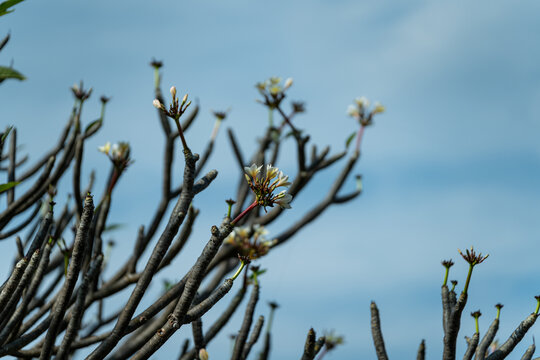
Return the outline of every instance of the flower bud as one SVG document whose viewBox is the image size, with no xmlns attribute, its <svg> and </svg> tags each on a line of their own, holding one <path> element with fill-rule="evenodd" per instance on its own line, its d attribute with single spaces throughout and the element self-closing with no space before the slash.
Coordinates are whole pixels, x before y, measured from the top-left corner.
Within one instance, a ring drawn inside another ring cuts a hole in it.
<svg viewBox="0 0 540 360">
<path fill-rule="evenodd" d="M 176 88 L 177 87 L 173 86 L 170 88 L 170 92 L 174 100 L 175 97 L 176 99 Z"/>
<path fill-rule="evenodd" d="M 287 78 L 284 84 L 284 90 L 285 90 L 292 86 L 293 82 L 293 79 L 292 78 L 288 78 L 288 80 Z"/>
<path fill-rule="evenodd" d="M 189 94 L 185 94 L 182 100 L 182 103 L 185 103 L 187 101 L 188 95 Z"/>
<path fill-rule="evenodd" d="M 199 359 L 202 360 L 207 360 L 209 359 L 209 355 L 206 349 L 205 348 L 201 348 L 203 349 L 200 349 L 199 354 Z"/>
<path fill-rule="evenodd" d="M 153 106 L 157 108 L 158 109 L 162 109 L 163 107 L 163 106 L 159 100 L 158 99 L 154 99 L 153 102 Z"/>
</svg>

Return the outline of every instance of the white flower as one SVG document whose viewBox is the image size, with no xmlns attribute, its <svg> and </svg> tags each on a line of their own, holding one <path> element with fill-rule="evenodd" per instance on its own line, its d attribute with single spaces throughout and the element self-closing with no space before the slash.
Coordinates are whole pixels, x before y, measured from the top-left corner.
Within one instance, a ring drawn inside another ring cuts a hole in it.
<svg viewBox="0 0 540 360">
<path fill-rule="evenodd" d="M 269 180 L 273 179 L 278 173 L 278 168 L 274 167 L 270 164 L 267 164 L 266 169 L 266 178 Z"/>
<path fill-rule="evenodd" d="M 111 148 L 111 143 L 109 142 L 108 141 L 105 145 L 98 147 L 98 151 L 99 151 L 107 155 L 108 155 Z"/>
<path fill-rule="evenodd" d="M 282 209 L 289 209 L 291 208 L 290 203 L 292 201 L 293 197 L 284 190 L 279 193 L 275 198 L 274 203 L 278 204 Z"/>
<path fill-rule="evenodd" d="M 276 85 L 280 83 L 282 81 L 281 77 L 279 77 L 273 76 L 275 77 L 270 77 L 267 81 L 272 85 Z"/>
<path fill-rule="evenodd" d="M 381 104 L 379 102 L 375 102 L 374 104 L 374 108 L 372 112 L 373 114 L 382 113 L 385 111 L 385 107 Z"/>
<path fill-rule="evenodd" d="M 270 94 L 272 95 L 276 95 L 280 93 L 283 89 L 279 86 L 275 85 L 276 86 L 271 86 L 269 89 Z"/>
<path fill-rule="evenodd" d="M 280 171 L 278 177 L 278 178 L 276 181 L 276 188 L 279 187 L 286 187 L 292 184 L 288 181 L 289 177 L 285 175 L 284 175 L 282 171 Z"/>
<path fill-rule="evenodd" d="M 111 156 L 114 158 L 118 158 L 120 154 L 121 156 L 121 151 L 120 147 L 118 143 L 116 143 L 112 145 L 111 152 Z"/>
<path fill-rule="evenodd" d="M 262 168 L 262 165 L 258 167 L 257 168 L 256 164 L 254 164 L 249 167 L 244 167 L 244 170 L 246 174 L 251 176 L 251 178 L 256 179 Z"/>
<path fill-rule="evenodd" d="M 357 106 L 353 105 L 349 105 L 347 109 L 347 114 L 350 116 L 354 117 L 359 116 L 359 112 Z"/>
<path fill-rule="evenodd" d="M 366 97 L 363 96 L 355 99 L 356 104 L 360 107 L 366 108 L 369 107 L 370 102 L 369 101 Z"/>
<path fill-rule="evenodd" d="M 124 142 L 120 142 L 112 145 L 111 150 L 110 156 L 113 161 L 119 161 L 128 160 L 129 158 L 130 148 L 128 143 Z"/>
<path fill-rule="evenodd" d="M 259 176 L 262 166 L 257 167 L 254 163 L 252 166 L 244 168 L 246 179 L 251 189 L 255 195 L 257 204 L 264 207 L 266 212 L 266 206 L 272 207 L 276 204 L 278 204 L 283 208 L 290 208 L 289 204 L 292 199 L 292 195 L 286 193 L 286 190 L 282 191 L 278 194 L 274 194 L 275 189 L 279 187 L 286 187 L 291 184 L 288 180 L 288 176 L 284 175 L 283 172 L 269 164 L 265 168 L 264 176 Z"/>
<path fill-rule="evenodd" d="M 263 237 L 269 233 L 264 226 L 259 225 L 261 224 L 257 224 L 253 226 L 254 232 L 253 236 L 258 238 L 259 237 Z"/>
</svg>

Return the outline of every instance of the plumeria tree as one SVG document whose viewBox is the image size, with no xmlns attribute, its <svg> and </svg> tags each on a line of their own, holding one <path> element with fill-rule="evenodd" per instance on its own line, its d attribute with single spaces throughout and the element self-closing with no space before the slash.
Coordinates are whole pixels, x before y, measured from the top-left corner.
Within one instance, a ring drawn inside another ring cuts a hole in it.
<svg viewBox="0 0 540 360">
<path fill-rule="evenodd" d="M 67 124 L 60 131 L 56 144 L 36 158 L 31 154 L 21 157 L 17 124 L 7 127 L 0 135 L 0 169 L 8 176 L 0 186 L 0 196 L 6 200 L 0 212 L 0 240 L 13 243 L 14 265 L 5 265 L 4 282 L 0 288 L 0 357 L 52 359 L 82 358 L 91 359 L 149 359 L 182 327 L 191 326 L 192 335 L 178 349 L 178 358 L 207 360 L 210 356 L 207 348 L 239 309 L 243 299 L 248 298 L 243 312 L 241 325 L 233 339 L 231 359 L 270 359 L 273 317 L 279 306 L 276 302 L 269 303 L 269 316 L 265 318 L 259 305 L 264 257 L 275 248 L 283 245 L 330 208 L 356 199 L 362 192 L 361 177 L 354 172 L 360 157 L 364 132 L 385 109 L 379 102 L 373 105 L 364 97 L 357 98 L 347 111 L 358 125 L 347 139 L 343 150 L 332 153 L 329 147 L 311 146 L 309 132 L 295 125 L 295 119 L 305 111 L 304 102 L 287 102 L 293 80 L 274 77 L 256 84 L 260 104 L 268 110 L 268 121 L 251 156 L 245 155 L 233 129 L 226 129 L 238 174 L 238 186 L 228 199 L 220 199 L 228 212 L 211 227 L 209 237 L 190 267 L 178 281 L 168 282 L 160 295 L 149 291 L 150 284 L 175 260 L 191 237 L 199 214 L 193 200 L 204 191 L 210 192 L 220 169 L 204 170 L 228 111 L 214 112 L 215 125 L 208 142 L 202 143 L 190 139 L 189 130 L 196 122 L 200 106 L 192 104 L 187 94 L 180 99 L 174 86 L 170 88 L 170 97 L 161 91 L 162 62 L 151 61 L 154 74 L 154 99 L 147 100 L 157 109 L 157 119 L 164 136 L 162 166 L 161 193 L 158 205 L 138 230 L 129 253 L 116 253 L 112 243 L 104 243 L 104 234 L 111 225 L 111 204 L 115 199 L 115 190 L 133 162 L 129 142 L 107 143 L 97 149 L 108 158 L 109 168 L 83 180 L 84 156 L 88 142 L 103 126 L 108 97 L 102 96 L 100 118 L 88 123 L 82 121 L 83 106 L 94 92 L 81 83 L 72 87 L 74 102 Z M 447 283 L 452 260 L 442 261 L 446 270 L 442 287 L 444 360 L 455 359 L 457 338 L 474 268 L 487 258 L 471 249 L 461 254 L 470 267 L 461 295 L 457 297 L 455 280 L 450 290 Z M 469 339 L 465 359 L 503 359 L 512 351 L 539 316 L 540 300 L 538 296 L 536 308 L 517 328 L 504 344 L 498 346 L 494 341 L 502 305 L 496 304 L 497 316 L 482 339 L 478 325 L 479 311 L 473 311 L 477 329 Z M 298 357 L 304 360 L 320 360 L 344 341 L 344 337 L 331 332 L 318 337 L 314 329 L 309 329 L 305 343 L 298 346 Z M 330 167 L 341 168 L 313 208 L 304 209 L 295 206 L 295 201 L 321 171 Z M 371 325 L 376 354 L 379 359 L 387 359 L 378 307 L 371 303 Z M 295 171 L 287 176 L 278 167 L 280 150 L 287 141 L 295 147 Z M 279 227 L 278 235 L 270 237 L 266 228 L 282 217 L 286 210 L 299 214 L 297 222 Z M 0 82 L 7 79 L 25 80 L 23 75 L 11 68 L 0 67 Z M 205 315 L 220 302 L 226 306 L 210 324 Z M 102 192 L 93 188 L 95 176 L 106 176 L 106 185 Z M 9 12 L 9 8 L 21 0 L 8 0 L 0 4 L 0 16 Z M 426 344 L 422 340 L 417 359 L 425 358 Z M 523 354 L 523 359 L 532 359 L 534 344 Z M 60 186 L 60 180 L 70 176 L 70 186 Z M 174 184 L 173 173 L 181 173 L 181 182 Z M 103 271 L 113 260 L 115 272 Z M 0 51 L 8 43 L 9 35 L 0 42 Z M 172 166 L 177 155 L 181 157 L 181 166 Z M 144 296 L 154 298 L 148 305 L 141 302 Z M 352 188 L 349 180 L 356 176 L 356 186 Z M 121 304 L 113 311 L 108 304 Z M 252 350 L 259 341 L 259 351 Z"/>
<path fill-rule="evenodd" d="M 215 112 L 216 124 L 208 143 L 194 143 L 186 133 L 195 122 L 199 109 L 186 95 L 179 99 L 175 86 L 171 87 L 168 102 L 161 92 L 162 62 L 153 61 L 155 97 L 153 102 L 164 137 L 162 195 L 157 208 L 145 225 L 141 226 L 131 254 L 115 257 L 117 272 L 108 276 L 103 270 L 110 258 L 103 255 L 110 245 L 104 244 L 103 235 L 109 224 L 111 204 L 123 175 L 133 163 L 129 142 L 107 143 L 97 149 L 108 157 L 110 164 L 105 189 L 96 199 L 93 188 L 93 174 L 83 189 L 81 176 L 86 142 L 102 128 L 108 97 L 101 97 L 101 117 L 88 124 L 81 123 L 83 106 L 93 93 L 81 83 L 72 88 L 75 103 L 68 122 L 62 131 L 57 145 L 31 166 L 19 161 L 16 127 L 6 129 L 2 136 L 1 150 L 7 143 L 8 181 L 1 194 L 7 197 L 7 207 L 0 215 L 0 238 L 13 241 L 17 246 L 16 262 L 0 293 L 3 320 L 0 326 L 0 355 L 63 359 L 80 352 L 89 359 L 149 358 L 183 325 L 192 325 L 193 345 L 182 348 L 181 359 L 208 358 L 207 346 L 229 320 L 252 286 L 241 329 L 236 336 L 232 359 L 245 359 L 262 331 L 264 317 L 254 318 L 260 290 L 260 276 L 267 271 L 252 263 L 286 242 L 330 207 L 353 200 L 361 193 L 360 180 L 355 188 L 342 194 L 360 156 L 361 133 L 383 109 L 379 104 L 371 109 L 365 100 L 355 101 L 357 112 L 351 115 L 359 122 L 357 146 L 331 155 L 329 147 L 318 150 L 314 147 L 309 160 L 305 153 L 310 141 L 308 133 L 294 126 L 294 118 L 304 112 L 304 103 L 295 102 L 286 110 L 287 93 L 293 85 L 293 80 L 274 77 L 257 84 L 261 104 L 268 109 L 269 119 L 255 152 L 246 158 L 232 128 L 227 133 L 240 178 L 237 190 L 229 199 L 223 199 L 228 214 L 211 228 L 211 236 L 190 269 L 180 280 L 168 284 L 164 293 L 142 311 L 137 309 L 152 280 L 175 259 L 189 239 L 199 211 L 192 202 L 203 191 L 211 191 L 211 184 L 218 174 L 218 170 L 202 171 L 212 154 L 221 123 L 229 112 Z M 312 210 L 292 209 L 294 200 L 319 172 L 341 163 L 342 168 L 326 194 Z M 298 172 L 291 178 L 275 166 L 279 161 L 279 151 L 285 142 L 295 142 Z M 284 215 L 284 211 L 304 212 L 299 220 L 285 228 L 276 236 L 269 239 L 266 227 Z M 220 301 L 230 301 L 229 305 L 214 324 L 203 330 L 204 314 Z M 183 157 L 182 182 L 174 186 L 172 179 L 174 157 L 179 154 Z M 123 293 L 123 306 L 110 314 L 103 311 L 110 298 Z M 328 335 L 325 341 L 319 338 L 317 350 L 324 354 L 340 342 Z M 270 327 L 268 323 L 260 358 L 265 360 L 270 354 Z M 56 212 L 58 192 L 68 192 L 70 196 L 61 212 Z M 71 189 L 57 188 L 57 183 L 69 173 L 72 177 Z M 238 288 L 236 296 L 226 296 L 234 287 Z M 73 236 L 65 233 L 71 226 L 75 229 Z M 201 156 L 190 149 L 200 149 Z M 272 312 L 278 305 L 271 303 Z M 209 278 L 204 288 L 200 285 Z"/>
</svg>

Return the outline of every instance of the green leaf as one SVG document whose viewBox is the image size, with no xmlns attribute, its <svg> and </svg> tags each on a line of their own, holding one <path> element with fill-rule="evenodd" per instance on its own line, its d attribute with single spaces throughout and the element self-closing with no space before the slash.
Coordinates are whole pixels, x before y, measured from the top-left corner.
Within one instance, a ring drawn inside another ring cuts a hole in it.
<svg viewBox="0 0 540 360">
<path fill-rule="evenodd" d="M 165 279 L 163 280 L 163 284 L 164 292 L 165 292 L 169 291 L 174 285 L 175 284 L 171 281 L 167 279 Z"/>
<path fill-rule="evenodd" d="M 5 15 L 14 11 L 14 9 L 10 10 L 8 9 L 11 7 L 23 1 L 24 0 L 7 0 L 1 3 L 0 4 L 0 16 L 1 16 Z"/>
<path fill-rule="evenodd" d="M 264 269 L 256 270 L 256 271 L 252 269 L 252 273 L 250 274 L 250 278 L 251 280 L 255 280 L 255 278 L 265 273 L 268 270 Z"/>
<path fill-rule="evenodd" d="M 101 128 L 102 124 L 102 118 L 100 118 L 96 120 L 87 125 L 86 129 L 85 130 L 85 138 L 94 134 Z"/>
<path fill-rule="evenodd" d="M 11 125 L 13 126 L 8 126 L 6 130 L 2 135 L 0 139 L 0 143 L 4 143 L 4 142 L 9 134 L 13 128 L 15 126 Z"/>
<path fill-rule="evenodd" d="M 20 182 L 15 181 L 13 182 L 9 182 L 5 184 L 0 184 L 0 193 L 4 192 L 14 187 L 20 183 Z"/>
<path fill-rule="evenodd" d="M 120 228 L 125 227 L 125 224 L 113 224 L 106 226 L 103 232 L 112 231 L 116 230 Z"/>
<path fill-rule="evenodd" d="M 345 144 L 347 150 L 349 146 L 350 146 L 350 144 L 354 138 L 357 133 L 355 132 L 354 132 L 348 136 L 345 143 Z"/>
<path fill-rule="evenodd" d="M 7 79 L 13 79 L 24 80 L 27 78 L 26 77 L 17 71 L 13 69 L 8 67 L 0 66 L 0 82 L 1 82 Z"/>
</svg>

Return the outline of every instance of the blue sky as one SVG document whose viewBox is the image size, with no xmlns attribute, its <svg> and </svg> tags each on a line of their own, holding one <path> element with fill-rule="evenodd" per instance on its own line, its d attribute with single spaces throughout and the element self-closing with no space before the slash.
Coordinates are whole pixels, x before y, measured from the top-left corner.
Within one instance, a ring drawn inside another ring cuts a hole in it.
<svg viewBox="0 0 540 360">
<path fill-rule="evenodd" d="M 129 140 L 136 161 L 120 182 L 110 221 L 128 224 L 113 235 L 119 244 L 118 256 L 132 244 L 138 225 L 144 223 L 158 202 L 159 186 L 147 186 L 161 176 L 161 133 L 152 106 L 152 72 L 147 63 L 153 57 L 165 61 L 163 87 L 175 86 L 201 103 L 201 116 L 187 139 L 200 152 L 214 125 L 210 111 L 232 108 L 225 125 L 235 127 L 246 152 L 256 146 L 252 133 L 261 132 L 266 123 L 266 111 L 255 102 L 254 83 L 274 75 L 295 78 L 289 98 L 307 101 L 307 113 L 295 120 L 297 125 L 311 133 L 313 141 L 339 151 L 355 124 L 344 112 L 355 97 L 363 95 L 386 104 L 387 110 L 366 133 L 361 160 L 356 169 L 364 177 L 364 194 L 352 203 L 329 210 L 319 221 L 260 262 L 266 268 L 258 313 L 267 314 L 266 300 L 277 300 L 282 306 L 276 314 L 274 359 L 300 355 L 306 332 L 312 326 L 319 331 L 333 329 L 345 335 L 346 344 L 327 358 L 375 358 L 369 330 L 369 302 L 374 299 L 379 305 L 388 353 L 394 359 L 413 357 L 421 339 L 426 338 L 428 358 L 440 356 L 442 345 L 439 292 L 443 273 L 440 259 L 454 258 L 453 277 L 463 282 L 467 268 L 456 251 L 472 245 L 491 256 L 475 272 L 458 344 L 463 353 L 463 335 L 472 335 L 473 325 L 467 314 L 479 308 L 484 314 L 479 322 L 484 330 L 491 321 L 497 301 L 505 304 L 499 338 L 503 341 L 524 317 L 533 310 L 540 287 L 538 272 L 540 193 L 540 109 L 539 2 L 527 1 L 454 2 L 418 1 L 285 1 L 115 2 L 26 1 L 18 5 L 14 13 L 1 18 L 0 35 L 10 31 L 13 39 L 0 54 L 0 65 L 11 63 L 29 78 L 24 82 L 4 82 L 0 88 L 0 117 L 2 124 L 16 124 L 25 150 L 32 154 L 52 146 L 73 102 L 68 88 L 82 78 L 95 92 L 84 114 L 87 123 L 99 116 L 98 94 L 112 96 L 104 127 L 88 146 L 86 171 L 106 165 L 106 159 L 90 149 L 108 141 Z M 225 137 L 220 135 L 217 152 L 209 165 L 221 172 L 214 185 L 195 202 L 202 209 L 198 230 L 179 262 L 165 276 L 178 277 L 202 247 L 211 224 L 218 223 L 226 210 L 212 205 L 234 195 L 237 172 Z M 293 220 L 323 196 L 334 171 L 328 171 L 295 202 L 289 216 Z M 166 359 L 178 350 L 181 339 L 190 332 L 181 331 L 175 342 L 162 349 L 157 358 Z M 215 359 L 230 348 L 224 335 L 208 349 Z M 517 354 L 539 336 L 538 324 L 526 337 Z M 283 156 L 280 166 L 294 173 L 294 163 Z M 237 331 L 239 315 L 224 334 Z M 13 251 L 12 244 L 0 243 L 3 252 Z M 277 235 L 282 222 L 269 229 Z"/>
</svg>

